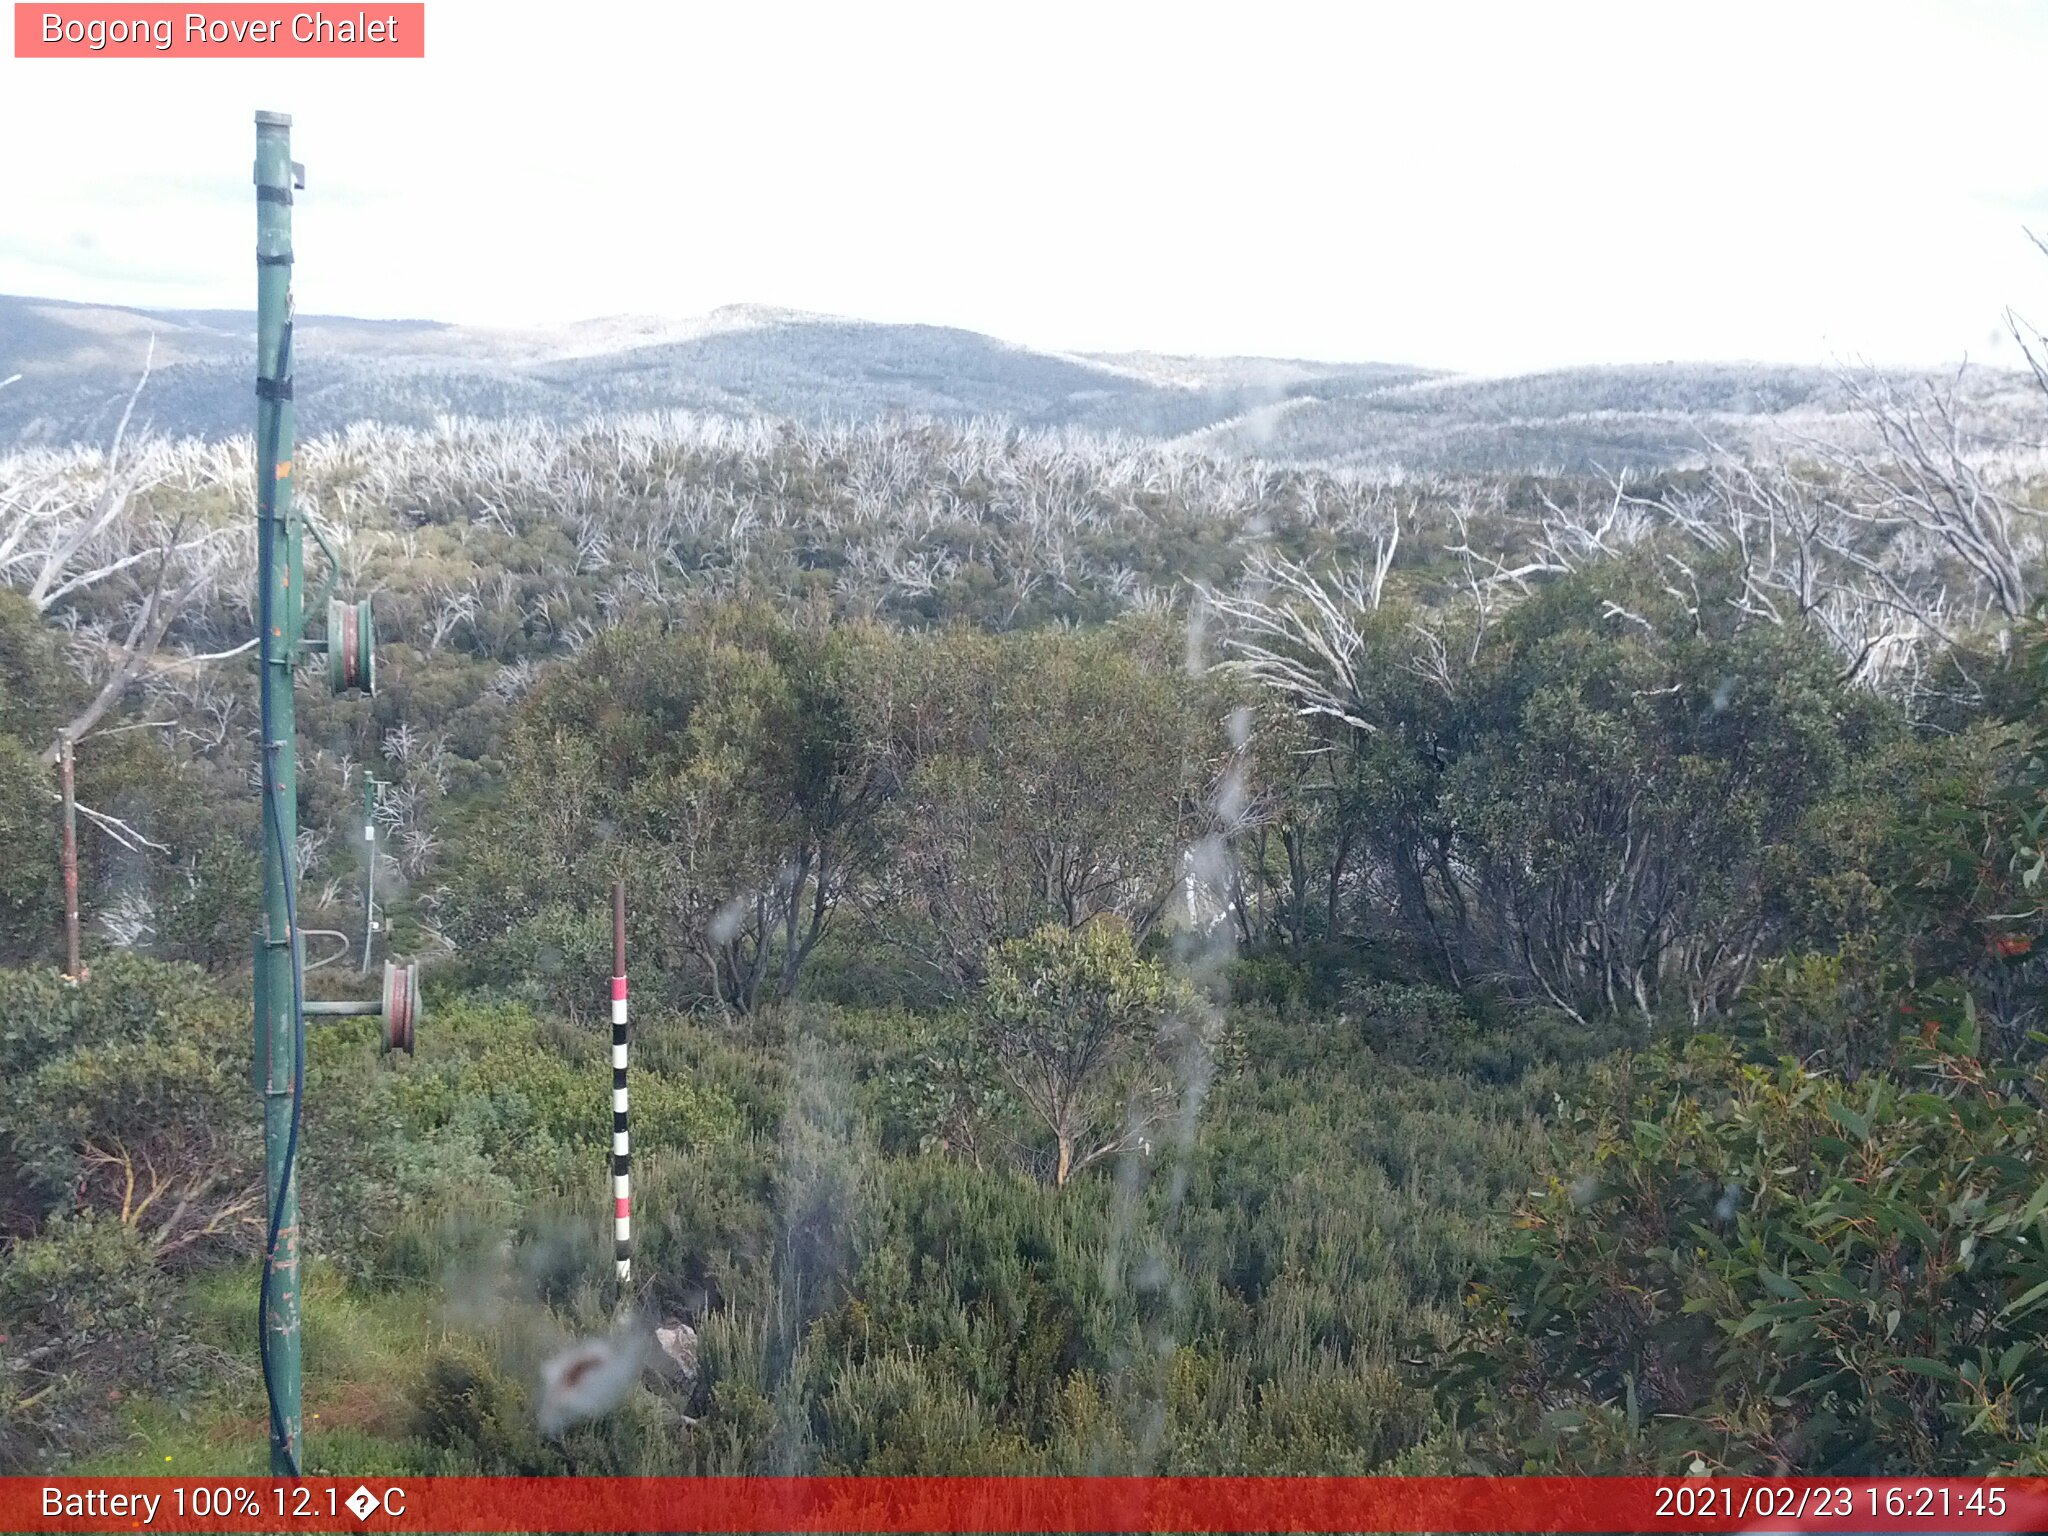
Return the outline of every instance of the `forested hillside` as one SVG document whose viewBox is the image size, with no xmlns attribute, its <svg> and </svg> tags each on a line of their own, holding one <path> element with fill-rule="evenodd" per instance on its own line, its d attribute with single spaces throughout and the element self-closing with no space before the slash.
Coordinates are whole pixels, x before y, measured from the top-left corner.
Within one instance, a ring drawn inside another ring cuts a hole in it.
<svg viewBox="0 0 2048 1536">
<path fill-rule="evenodd" d="M 374 698 L 299 684 L 301 925 L 361 935 L 363 776 L 379 778 L 381 950 L 422 959 L 429 994 L 416 1057 L 378 1057 L 373 1020 L 315 1020 L 303 1140 L 309 1471 L 722 1472 L 2046 1471 L 2048 1166 L 2041 1127 L 2048 635 L 2035 618 L 2043 548 L 2028 404 L 1966 431 L 1953 398 L 1880 379 L 1829 388 L 1851 433 L 1715 451 L 1652 473 L 1370 473 L 1019 424 L 614 414 L 599 424 L 352 425 L 299 445 L 297 493 L 383 632 Z M 0 1468 L 252 1471 L 265 1453 L 253 1320 L 263 1201 L 247 997 L 257 894 L 250 443 L 138 432 L 104 447 L 20 448 L 0 464 Z M 632 1295 L 616 1295 L 610 1261 L 609 889 L 629 890 L 638 1251 Z M 693 1337 L 671 1353 L 630 1328 L 608 1347 L 646 1357 L 605 1412 L 570 1425 L 541 1403 L 540 1363 L 568 1340 L 609 1335 L 617 1305 Z M 64 979 L 55 762 L 75 742 L 88 977 Z M 359 995 L 352 958 L 308 975 L 315 996 Z M 1790 405 L 1725 382 L 1732 413 Z"/>
</svg>

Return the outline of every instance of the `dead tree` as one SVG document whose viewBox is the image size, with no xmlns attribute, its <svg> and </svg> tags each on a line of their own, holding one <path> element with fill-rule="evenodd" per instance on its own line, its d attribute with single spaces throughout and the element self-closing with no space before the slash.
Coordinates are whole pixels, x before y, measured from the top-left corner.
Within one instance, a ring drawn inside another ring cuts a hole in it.
<svg viewBox="0 0 2048 1536">
<path fill-rule="evenodd" d="M 148 360 L 127 401 L 102 464 L 82 485 L 73 465 L 16 460 L 19 482 L 0 485 L 0 580 L 18 591 L 43 615 L 121 582 L 127 586 L 120 616 L 102 632 L 97 625 L 84 626 L 85 633 L 97 636 L 99 686 L 86 706 L 54 733 L 38 755 L 45 766 L 56 767 L 64 740 L 79 741 L 107 714 L 153 659 L 177 618 L 202 604 L 214 586 L 233 537 L 232 530 L 194 525 L 189 508 L 167 518 L 141 516 L 136 503 L 163 478 L 159 464 L 149 453 L 122 455 L 133 413 L 150 371 Z M 246 646 L 186 661 L 208 660 L 236 654 Z"/>
<path fill-rule="evenodd" d="M 2028 572 L 2042 554 L 2040 514 L 2014 500 L 1991 476 L 1989 447 L 1966 427 L 1953 382 L 1906 394 L 1881 380 L 1847 380 L 1850 395 L 1883 443 L 1883 454 L 1852 454 L 1832 448 L 1825 457 L 1842 475 L 1850 516 L 1887 535 L 1915 538 L 1959 561 L 1973 576 L 2007 624 L 2025 615 L 2030 599 Z"/>
<path fill-rule="evenodd" d="M 1751 462 L 1714 450 L 1702 486 L 1638 502 L 1657 513 L 1661 526 L 1734 571 L 1740 591 L 1725 600 L 1745 616 L 1776 626 L 1804 624 L 1819 632 L 1842 663 L 1842 682 L 1894 693 L 1917 673 L 1913 661 L 1929 643 L 1954 644 L 1957 604 L 1938 572 L 1900 562 L 1846 502 L 1838 480 L 1779 464 Z M 1686 554 L 1666 547 L 1660 556 L 1673 579 L 1666 592 L 1696 604 L 1699 585 Z"/>
<path fill-rule="evenodd" d="M 1369 690 L 1360 669 L 1370 663 L 1364 617 L 1380 609 L 1400 537 L 1400 519 L 1396 514 L 1377 533 L 1372 566 L 1322 577 L 1293 561 L 1257 553 L 1246 562 L 1247 595 L 1206 594 L 1207 605 L 1230 626 L 1232 655 L 1223 667 L 1277 692 L 1302 716 L 1329 719 L 1371 735 L 1379 726 L 1363 716 L 1361 702 Z"/>
</svg>

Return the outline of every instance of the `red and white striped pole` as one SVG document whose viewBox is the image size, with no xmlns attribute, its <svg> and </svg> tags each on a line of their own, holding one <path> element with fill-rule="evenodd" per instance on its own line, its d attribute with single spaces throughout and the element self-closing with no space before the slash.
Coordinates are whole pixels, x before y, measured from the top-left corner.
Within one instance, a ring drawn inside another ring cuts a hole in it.
<svg viewBox="0 0 2048 1536">
<path fill-rule="evenodd" d="M 628 1118 L 628 984 L 626 974 L 625 886 L 622 878 L 614 881 L 613 898 L 614 965 L 611 981 L 613 1142 L 612 1159 L 616 1274 L 622 1285 L 631 1282 L 630 1149 Z"/>
</svg>

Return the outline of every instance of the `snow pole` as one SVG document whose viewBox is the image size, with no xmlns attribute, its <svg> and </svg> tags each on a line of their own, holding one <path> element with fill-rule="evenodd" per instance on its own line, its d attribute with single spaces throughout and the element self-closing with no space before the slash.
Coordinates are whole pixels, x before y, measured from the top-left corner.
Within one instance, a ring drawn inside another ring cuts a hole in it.
<svg viewBox="0 0 2048 1536">
<path fill-rule="evenodd" d="M 613 1133 L 612 1138 L 612 1163 L 615 1261 L 617 1277 L 622 1287 L 631 1283 L 630 1147 L 628 1083 L 628 985 L 626 973 L 625 889 L 623 877 L 613 883 L 613 971 L 611 979 Z"/>
</svg>

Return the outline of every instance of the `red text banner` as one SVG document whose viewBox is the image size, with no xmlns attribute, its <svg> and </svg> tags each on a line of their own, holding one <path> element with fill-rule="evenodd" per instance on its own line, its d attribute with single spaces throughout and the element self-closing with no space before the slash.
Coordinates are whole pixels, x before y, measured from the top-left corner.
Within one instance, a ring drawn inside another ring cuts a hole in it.
<svg viewBox="0 0 2048 1536">
<path fill-rule="evenodd" d="M 14 3 L 14 53 L 17 58 L 417 58 L 425 57 L 425 3 L 344 5 L 214 4 L 209 5 L 20 3 Z"/>
<path fill-rule="evenodd" d="M 473 1478 L 272 1480 L 260 1478 L 0 1479 L 0 1528 L 7 1531 L 360 1532 L 936 1533 L 1507 1532 L 2011 1532 L 2048 1530 L 2048 1479 L 1256 1478 L 951 1478 Z"/>
</svg>

